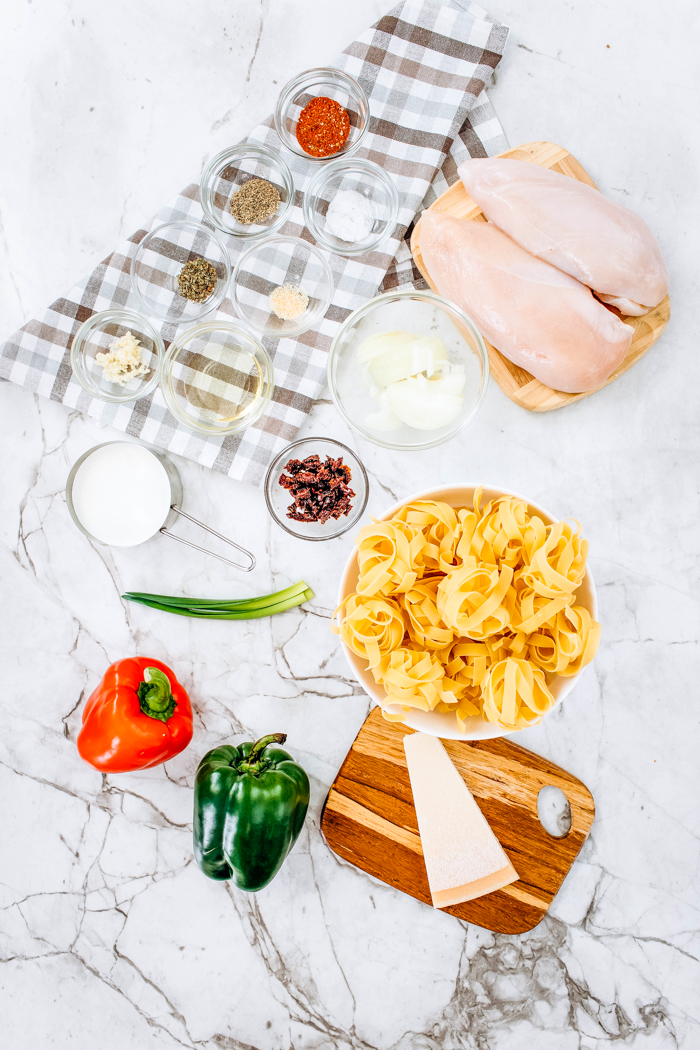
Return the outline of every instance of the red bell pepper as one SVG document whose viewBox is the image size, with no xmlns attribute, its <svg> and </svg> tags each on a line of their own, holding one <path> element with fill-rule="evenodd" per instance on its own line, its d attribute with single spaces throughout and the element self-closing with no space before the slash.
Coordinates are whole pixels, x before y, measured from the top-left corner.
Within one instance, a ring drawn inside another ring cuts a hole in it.
<svg viewBox="0 0 700 1050">
<path fill-rule="evenodd" d="M 143 657 L 118 660 L 110 666 L 99 685 L 88 699 L 83 712 L 83 724 L 77 740 L 78 752 L 87 763 L 104 773 L 126 772 L 152 767 L 173 758 L 189 745 L 193 733 L 191 704 L 188 696 L 170 668 L 157 660 Z"/>
</svg>

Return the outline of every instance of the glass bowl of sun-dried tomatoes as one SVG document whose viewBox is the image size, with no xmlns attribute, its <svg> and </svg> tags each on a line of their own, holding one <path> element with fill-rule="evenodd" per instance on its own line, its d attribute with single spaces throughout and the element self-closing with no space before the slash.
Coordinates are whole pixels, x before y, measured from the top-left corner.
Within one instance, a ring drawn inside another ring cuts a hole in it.
<svg viewBox="0 0 700 1050">
<path fill-rule="evenodd" d="M 284 146 L 293 153 L 307 160 L 324 161 L 353 152 L 363 139 L 369 123 L 369 103 L 362 86 L 348 73 L 329 67 L 319 67 L 302 72 L 287 83 L 280 92 L 274 116 L 276 130 Z"/>
<path fill-rule="evenodd" d="M 338 537 L 354 526 L 363 515 L 368 499 L 369 485 L 365 468 L 355 453 L 342 443 L 326 437 L 309 437 L 294 442 L 281 451 L 269 466 L 265 483 L 265 498 L 270 515 L 280 527 L 297 538 L 313 541 L 319 541 Z"/>
</svg>

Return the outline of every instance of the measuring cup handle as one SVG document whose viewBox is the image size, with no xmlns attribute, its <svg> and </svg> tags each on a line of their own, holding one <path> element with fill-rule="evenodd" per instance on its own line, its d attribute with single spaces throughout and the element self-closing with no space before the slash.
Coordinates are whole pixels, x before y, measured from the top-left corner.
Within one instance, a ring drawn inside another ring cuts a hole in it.
<svg viewBox="0 0 700 1050">
<path fill-rule="evenodd" d="M 209 533 L 238 550 L 250 561 L 250 565 L 243 565 L 228 559 L 171 532 L 164 525 L 159 531 L 165 535 L 203 553 L 210 555 L 227 564 L 246 572 L 252 571 L 257 563 L 253 554 L 230 539 L 219 533 L 173 504 L 171 508 L 175 513 L 187 519 Z"/>
</svg>

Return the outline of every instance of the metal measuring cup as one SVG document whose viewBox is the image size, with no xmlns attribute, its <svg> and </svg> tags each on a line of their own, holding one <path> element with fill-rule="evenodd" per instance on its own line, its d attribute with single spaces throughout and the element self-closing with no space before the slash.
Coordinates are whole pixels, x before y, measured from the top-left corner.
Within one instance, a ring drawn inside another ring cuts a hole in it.
<svg viewBox="0 0 700 1050">
<path fill-rule="evenodd" d="M 247 572 L 252 570 L 257 563 L 254 555 L 231 539 L 226 537 L 189 514 L 182 509 L 183 490 L 181 478 L 174 464 L 162 453 L 142 443 L 137 445 L 155 457 L 164 468 L 168 478 L 170 487 L 170 502 L 169 509 L 163 522 L 152 534 L 139 542 L 146 542 L 160 533 L 201 552 L 212 556 L 233 567 Z M 237 550 L 249 560 L 248 565 L 233 561 L 173 533 L 168 527 L 173 525 L 178 516 L 183 517 Z M 90 456 L 103 447 L 120 444 L 131 445 L 136 443 L 123 441 L 104 442 L 88 450 L 73 464 L 66 483 L 66 499 L 69 512 L 74 523 L 92 542 L 106 546 L 121 546 L 116 543 L 108 543 L 91 534 L 79 518 L 73 500 L 73 486 L 75 478 L 81 466 Z"/>
</svg>

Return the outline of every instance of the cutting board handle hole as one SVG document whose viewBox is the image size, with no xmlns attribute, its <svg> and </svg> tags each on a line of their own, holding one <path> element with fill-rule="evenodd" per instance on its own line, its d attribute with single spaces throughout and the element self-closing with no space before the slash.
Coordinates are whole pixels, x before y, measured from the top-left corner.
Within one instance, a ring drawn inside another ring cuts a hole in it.
<svg viewBox="0 0 700 1050">
<path fill-rule="evenodd" d="M 572 822 L 571 807 L 568 799 L 561 789 L 553 785 L 546 785 L 539 791 L 537 799 L 537 811 L 540 822 L 547 834 L 555 838 L 562 838 L 569 834 Z"/>
</svg>

